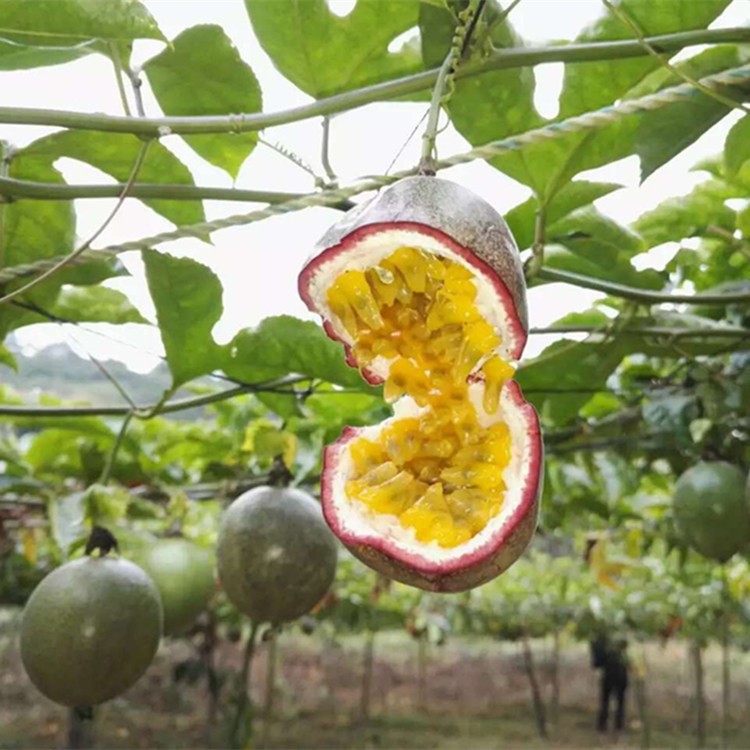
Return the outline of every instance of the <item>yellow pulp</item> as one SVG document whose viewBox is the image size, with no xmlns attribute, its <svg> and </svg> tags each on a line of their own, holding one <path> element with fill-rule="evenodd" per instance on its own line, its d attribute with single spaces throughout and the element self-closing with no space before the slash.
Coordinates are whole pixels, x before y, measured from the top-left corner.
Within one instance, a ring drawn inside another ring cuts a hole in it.
<svg viewBox="0 0 750 750">
<path fill-rule="evenodd" d="M 470 272 L 458 263 L 414 248 L 402 246 L 373 268 L 342 271 L 327 291 L 327 304 L 353 339 L 353 351 L 360 366 L 366 367 L 379 355 L 391 361 L 384 389 L 385 398 L 391 402 L 407 393 L 425 411 L 418 417 L 397 419 L 381 432 L 375 441 L 358 437 L 349 446 L 354 472 L 345 485 L 348 497 L 360 501 L 377 513 L 394 515 L 423 542 L 435 541 L 442 547 L 456 547 L 479 533 L 502 506 L 505 489 L 503 473 L 510 459 L 510 435 L 503 421 L 488 428 L 481 427 L 468 393 L 469 374 L 481 372 L 484 380 L 483 407 L 489 414 L 497 411 L 501 387 L 513 374 L 513 368 L 493 352 L 502 342 L 493 327 L 484 320 L 476 305 L 477 290 Z"/>
</svg>

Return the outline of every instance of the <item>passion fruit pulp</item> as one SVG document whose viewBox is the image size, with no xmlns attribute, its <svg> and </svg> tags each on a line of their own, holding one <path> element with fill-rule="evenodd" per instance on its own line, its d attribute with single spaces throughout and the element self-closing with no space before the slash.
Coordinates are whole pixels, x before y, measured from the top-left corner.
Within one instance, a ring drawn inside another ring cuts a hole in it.
<svg viewBox="0 0 750 750">
<path fill-rule="evenodd" d="M 356 555 L 387 575 L 427 589 L 460 590 L 489 580 L 515 561 L 534 533 L 541 478 L 541 441 L 537 416 L 511 379 L 527 335 L 525 291 L 519 253 L 501 217 L 486 202 L 453 183 L 428 177 L 405 180 L 384 191 L 372 203 L 355 210 L 321 240 L 320 251 L 300 275 L 300 293 L 310 308 L 322 314 L 328 334 L 346 344 L 348 362 L 359 367 L 367 381 L 384 384 L 384 397 L 394 404 L 395 416 L 381 425 L 356 431 L 347 430 L 336 445 L 326 450 L 322 489 L 324 513 L 333 530 Z"/>
<path fill-rule="evenodd" d="M 25 608 L 21 626 L 21 656 L 24 667 L 32 682 L 46 697 L 65 706 L 87 706 L 100 704 L 122 693 L 134 684 L 146 670 L 157 650 L 162 628 L 162 607 L 156 586 L 142 569 L 129 561 L 108 557 L 88 557 L 67 563 L 50 573 L 34 591 Z"/>
<path fill-rule="evenodd" d="M 236 499 L 225 512 L 221 522 L 217 552 L 219 578 L 226 595 L 238 610 L 255 621 L 279 624 L 294 620 L 310 611 L 326 594 L 336 574 L 337 548 L 334 537 L 324 522 L 318 502 L 301 490 L 289 488 L 258 487 L 245 493 Z"/>
</svg>

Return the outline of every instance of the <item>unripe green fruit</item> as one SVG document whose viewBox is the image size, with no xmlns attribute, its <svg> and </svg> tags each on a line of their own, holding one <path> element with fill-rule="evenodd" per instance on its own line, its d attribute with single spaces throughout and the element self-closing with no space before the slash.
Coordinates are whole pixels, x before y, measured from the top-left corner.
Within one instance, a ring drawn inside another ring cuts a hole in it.
<svg viewBox="0 0 750 750">
<path fill-rule="evenodd" d="M 676 482 L 673 506 L 676 528 L 687 544 L 708 558 L 724 562 L 750 544 L 750 505 L 747 493 L 746 476 L 740 469 L 726 462 L 701 462 L 684 472 Z"/>
<path fill-rule="evenodd" d="M 32 682 L 47 698 L 67 706 L 96 705 L 117 696 L 133 685 L 147 669 L 157 650 L 162 628 L 162 608 L 157 587 L 143 570 L 131 562 L 106 556 L 101 558 L 88 557 L 69 562 L 50 573 L 33 592 L 24 611 L 21 628 L 21 659 Z"/>
<path fill-rule="evenodd" d="M 161 597 L 164 613 L 163 634 L 168 636 L 183 633 L 206 608 L 214 589 L 214 559 L 209 551 L 184 538 L 162 539 L 153 544 L 140 550 L 132 559 L 147 572 L 157 586 Z"/>
<path fill-rule="evenodd" d="M 307 613 L 324 596 L 334 579 L 337 559 L 336 541 L 324 520 L 318 502 L 301 490 L 260 487 L 243 494 L 230 505 L 222 518 L 218 546 L 218 569 L 220 581 L 230 601 L 244 614 L 256 621 L 277 624 L 293 620 Z"/>
</svg>

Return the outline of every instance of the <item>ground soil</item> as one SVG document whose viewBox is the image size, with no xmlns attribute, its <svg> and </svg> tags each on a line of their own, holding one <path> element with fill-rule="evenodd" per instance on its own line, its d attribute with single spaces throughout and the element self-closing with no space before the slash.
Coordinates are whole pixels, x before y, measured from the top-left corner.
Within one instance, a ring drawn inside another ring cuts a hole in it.
<svg viewBox="0 0 750 750">
<path fill-rule="evenodd" d="M 549 740 L 539 738 L 519 644 L 453 638 L 445 646 L 429 648 L 425 692 L 420 706 L 416 644 L 404 634 L 382 634 L 377 637 L 368 716 L 362 716 L 362 638 L 345 638 L 334 642 L 318 634 L 310 636 L 288 631 L 278 641 L 279 657 L 271 720 L 264 724 L 262 714 L 266 696 L 267 643 L 259 646 L 253 674 L 253 695 L 257 715 L 253 748 L 438 748 L 442 750 L 470 750 L 523 748 L 641 747 L 643 738 L 632 689 L 629 696 L 628 730 L 621 737 L 602 736 L 593 730 L 598 686 L 585 646 L 565 640 L 560 665 L 560 705 L 556 716 L 549 716 Z M 222 642 L 215 663 L 227 680 L 213 726 L 207 724 L 208 702 L 205 680 L 189 685 L 173 683 L 174 666 L 194 655 L 187 641 L 165 642 L 149 671 L 129 692 L 98 710 L 95 746 L 102 748 L 225 748 L 232 679 L 241 662 L 241 646 Z M 54 748 L 65 747 L 68 712 L 43 698 L 30 684 L 19 662 L 16 617 L 7 618 L 0 625 L 0 748 Z M 665 645 L 646 643 L 648 704 L 651 727 L 651 747 L 695 747 L 692 683 L 685 642 L 674 640 Z M 750 748 L 750 656 L 736 652 L 733 661 L 729 747 Z M 718 652 L 706 654 L 708 747 L 719 747 L 720 677 Z M 551 704 L 551 642 L 533 641 L 534 656 L 549 715 L 555 713 Z"/>
</svg>

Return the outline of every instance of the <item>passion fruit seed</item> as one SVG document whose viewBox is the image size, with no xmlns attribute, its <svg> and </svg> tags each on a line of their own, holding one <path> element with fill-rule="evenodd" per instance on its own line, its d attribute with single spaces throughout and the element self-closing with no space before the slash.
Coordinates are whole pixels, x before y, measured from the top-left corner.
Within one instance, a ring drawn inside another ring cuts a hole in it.
<svg viewBox="0 0 750 750">
<path fill-rule="evenodd" d="M 157 587 L 142 569 L 126 560 L 104 556 L 82 558 L 62 565 L 45 577 L 30 597 L 23 614 L 20 644 L 22 662 L 31 682 L 49 699 L 66 706 L 91 706 L 107 701 L 131 687 L 145 671 L 157 650 L 162 628 L 162 608 Z"/>
<path fill-rule="evenodd" d="M 702 462 L 682 473 L 675 486 L 673 508 L 677 529 L 687 544 L 705 556 L 723 562 L 750 545 L 750 494 L 746 489 L 746 475 L 737 467 L 725 462 Z"/>
<path fill-rule="evenodd" d="M 323 519 L 319 505 L 311 496 L 297 489 L 285 488 L 259 487 L 244 493 L 229 506 L 222 519 L 217 550 L 219 580 L 229 599 L 241 612 L 257 622 L 267 622 L 275 625 L 293 620 L 309 612 L 325 595 L 334 580 L 337 558 L 336 541 Z"/>
<path fill-rule="evenodd" d="M 190 627 L 196 619 L 206 608 L 214 590 L 214 558 L 210 552 L 188 540 L 180 538 L 161 539 L 137 552 L 133 559 L 152 579 L 159 590 L 164 612 L 163 635 L 168 636 L 181 634 Z"/>
<path fill-rule="evenodd" d="M 502 572 L 496 563 L 500 545 L 506 549 L 503 559 L 514 561 L 533 532 L 540 485 L 541 449 L 538 420 L 511 380 L 526 337 L 525 291 L 518 252 L 501 217 L 482 200 L 448 181 L 422 177 L 405 180 L 384 191 L 354 219 L 346 218 L 322 239 L 322 252 L 307 265 L 300 278 L 300 292 L 309 306 L 327 317 L 326 331 L 341 339 L 368 381 L 383 382 L 385 400 L 398 403 L 395 417 L 377 429 L 350 430 L 326 456 L 326 469 L 322 481 L 324 511 L 330 524 L 353 551 L 383 573 L 428 588 L 467 588 Z M 492 525 L 497 527 L 496 543 L 484 546 L 486 559 L 466 557 L 462 550 Z M 454 550 L 460 567 L 475 567 L 472 574 L 455 578 L 450 560 Z M 350 533 L 349 515 L 364 519 L 372 528 Z M 376 537 L 383 540 L 375 554 L 365 550 Z M 497 522 L 497 518 L 513 515 L 512 525 Z M 436 575 L 424 575 L 434 557 Z M 513 456 L 524 456 L 508 474 Z M 511 506 L 505 507 L 508 490 L 514 494 Z M 414 554 L 429 562 L 411 575 L 420 565 Z M 523 512 L 513 514 L 519 501 Z"/>
</svg>

